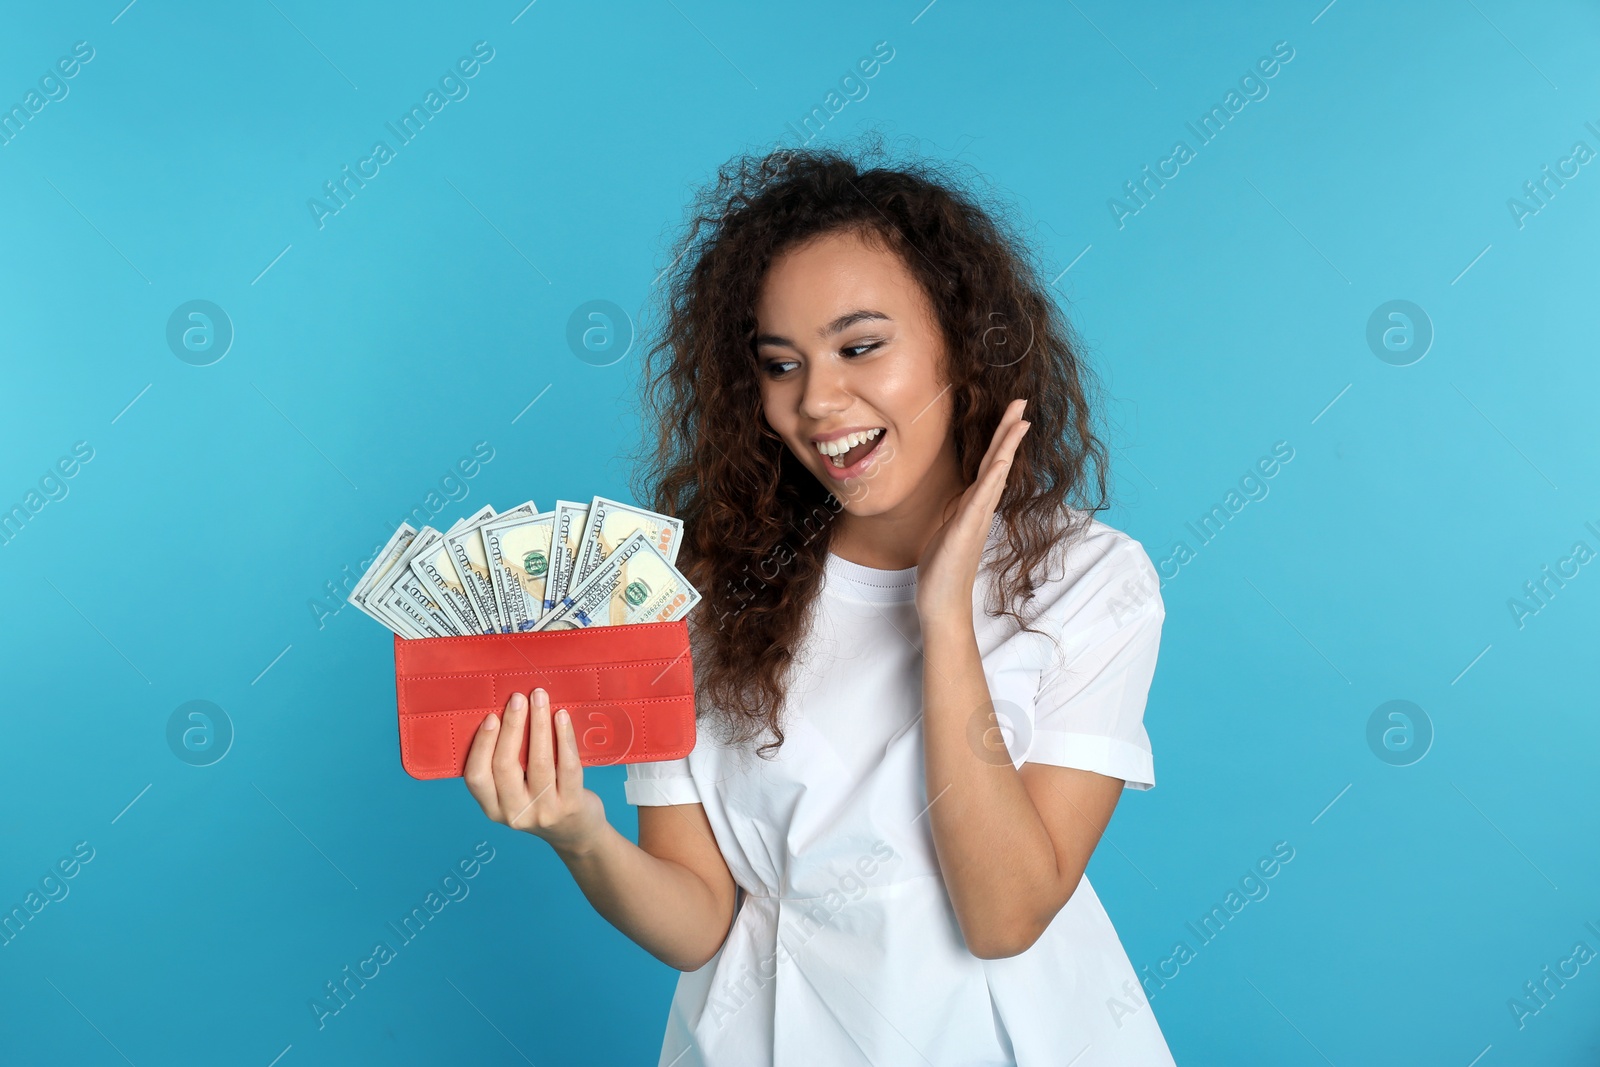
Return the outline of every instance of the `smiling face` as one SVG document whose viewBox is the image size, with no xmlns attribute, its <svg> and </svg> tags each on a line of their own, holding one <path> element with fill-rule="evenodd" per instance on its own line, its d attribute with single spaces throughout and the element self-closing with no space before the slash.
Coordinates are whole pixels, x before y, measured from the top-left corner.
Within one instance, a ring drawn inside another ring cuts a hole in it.
<svg viewBox="0 0 1600 1067">
<path fill-rule="evenodd" d="M 952 397 L 945 384 L 945 342 L 927 295 L 897 254 L 849 232 L 816 238 L 781 255 L 770 265 L 757 306 L 756 368 L 765 419 L 798 459 L 842 502 L 849 517 L 892 519 L 903 537 L 911 537 L 960 489 L 951 427 Z M 820 440 L 833 452 L 859 440 L 840 457 L 843 467 L 817 447 Z"/>
</svg>

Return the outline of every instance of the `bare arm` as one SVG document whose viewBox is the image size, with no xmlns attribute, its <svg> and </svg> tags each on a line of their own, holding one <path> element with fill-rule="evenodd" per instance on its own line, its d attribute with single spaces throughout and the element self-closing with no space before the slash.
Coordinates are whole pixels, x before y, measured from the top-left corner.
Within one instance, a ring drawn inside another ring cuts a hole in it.
<svg viewBox="0 0 1600 1067">
<path fill-rule="evenodd" d="M 607 822 L 601 797 L 585 788 L 573 727 L 564 712 L 556 717 L 554 747 L 548 697 L 543 689 L 534 690 L 529 730 L 530 702 L 523 694 L 513 694 L 506 706 L 503 728 L 498 715 L 488 715 L 474 739 L 464 772 L 467 785 L 490 819 L 548 840 L 594 908 L 615 927 L 661 961 L 679 970 L 697 970 L 719 949 L 732 922 L 736 887 L 700 804 L 639 807 L 640 842 L 637 846 Z M 519 758 L 526 735 L 528 759 L 525 774 Z"/>
<path fill-rule="evenodd" d="M 1073 894 L 1120 797 L 1124 781 L 1088 771 L 1035 764 L 1015 768 L 995 725 L 992 703 L 970 616 L 924 629 L 924 700 L 925 766 L 931 827 L 940 868 L 969 951 L 983 959 L 1017 955 L 1033 944 Z"/>
<path fill-rule="evenodd" d="M 1033 944 L 1074 892 L 1120 796 L 1124 781 L 1087 771 L 1035 764 L 1016 769 L 995 726 L 993 707 L 975 634 L 973 595 L 985 540 L 1013 459 L 1030 424 L 1021 418 L 1024 402 L 1020 397 L 1007 407 L 973 483 L 954 502 L 954 512 L 924 546 L 918 566 L 917 607 L 923 635 L 924 756 L 931 829 L 939 865 L 969 951 L 983 959 L 1017 955 Z"/>
</svg>

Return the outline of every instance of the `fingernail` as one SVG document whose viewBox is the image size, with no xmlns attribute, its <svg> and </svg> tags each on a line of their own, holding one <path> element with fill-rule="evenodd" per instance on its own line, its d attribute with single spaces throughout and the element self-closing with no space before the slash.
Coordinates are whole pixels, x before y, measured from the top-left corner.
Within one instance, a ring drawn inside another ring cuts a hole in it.
<svg viewBox="0 0 1600 1067">
<path fill-rule="evenodd" d="M 492 731 L 498 728 L 498 716 L 491 712 L 485 720 L 485 730 Z"/>
<path fill-rule="evenodd" d="M 556 720 L 563 726 L 569 725 L 570 721 L 570 717 L 567 710 L 563 708 L 556 713 Z"/>
<path fill-rule="evenodd" d="M 518 711 L 525 710 L 526 707 L 524 699 L 521 693 L 514 693 L 511 698 L 510 703 L 510 710 Z"/>
</svg>

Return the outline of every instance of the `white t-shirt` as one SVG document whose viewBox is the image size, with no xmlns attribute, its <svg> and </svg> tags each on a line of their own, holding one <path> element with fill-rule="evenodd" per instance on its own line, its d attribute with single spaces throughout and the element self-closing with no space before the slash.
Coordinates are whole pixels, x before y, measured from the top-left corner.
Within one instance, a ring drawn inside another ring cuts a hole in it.
<svg viewBox="0 0 1600 1067">
<path fill-rule="evenodd" d="M 966 949 L 934 852 L 924 774 L 921 634 L 915 606 L 916 568 L 888 571 L 859 566 L 831 553 L 783 713 L 786 740 L 773 762 L 754 756 L 755 743 L 733 749 L 702 716 L 694 750 L 684 759 L 628 765 L 624 794 L 631 805 L 702 804 L 735 881 L 743 890 L 734 923 L 717 955 L 678 979 L 660 1057 L 660 1067 L 862 1066 L 1171 1067 L 1172 1058 L 1120 940 L 1086 876 L 1035 945 L 1013 958 L 981 960 Z M 1095 770 L 1141 790 L 1154 786 L 1152 753 L 1142 719 L 1164 617 L 1156 572 L 1140 543 L 1098 521 L 1056 550 L 1037 596 L 1039 634 L 1020 633 L 1016 620 L 983 610 L 1001 525 L 993 524 L 974 592 L 975 625 L 984 670 L 1011 759 Z"/>
</svg>

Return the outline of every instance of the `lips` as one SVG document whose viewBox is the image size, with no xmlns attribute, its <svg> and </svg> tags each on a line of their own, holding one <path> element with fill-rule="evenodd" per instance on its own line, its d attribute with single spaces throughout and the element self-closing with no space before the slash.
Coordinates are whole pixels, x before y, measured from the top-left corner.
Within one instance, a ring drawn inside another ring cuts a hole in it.
<svg viewBox="0 0 1600 1067">
<path fill-rule="evenodd" d="M 844 455 L 851 458 L 846 466 L 836 467 L 832 459 L 818 453 L 823 469 L 831 478 L 841 481 L 860 476 L 877 458 L 877 454 L 889 434 L 886 430 L 874 439 L 857 446 Z"/>
</svg>

